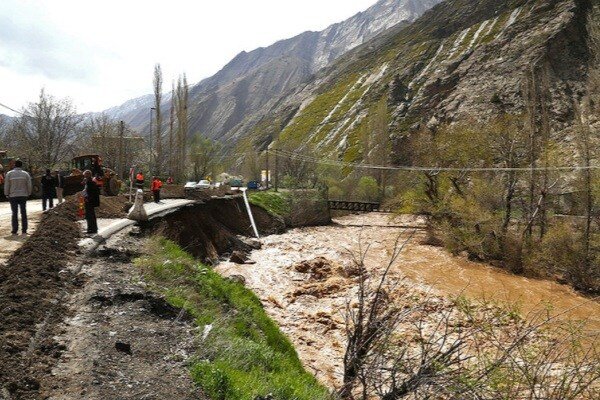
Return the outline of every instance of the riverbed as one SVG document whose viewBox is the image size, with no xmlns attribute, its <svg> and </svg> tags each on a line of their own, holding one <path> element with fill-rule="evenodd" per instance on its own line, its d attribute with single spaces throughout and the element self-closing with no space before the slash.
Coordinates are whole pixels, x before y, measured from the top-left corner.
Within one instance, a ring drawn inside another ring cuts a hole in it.
<svg viewBox="0 0 600 400">
<path fill-rule="evenodd" d="M 341 378 L 345 345 L 344 328 L 344 311 L 356 289 L 354 281 L 335 274 L 315 284 L 306 273 L 299 272 L 297 266 L 305 261 L 321 258 L 329 261 L 340 271 L 351 269 L 355 258 L 364 255 L 367 271 L 380 271 L 389 263 L 398 245 L 406 241 L 406 245 L 392 264 L 391 276 L 418 291 L 442 298 L 452 298 L 457 296 L 509 305 L 526 318 L 542 310 L 550 312 L 563 322 L 569 320 L 586 321 L 586 330 L 592 333 L 600 331 L 600 304 L 579 294 L 570 288 L 551 281 L 534 279 L 514 275 L 485 264 L 472 262 L 463 257 L 452 255 L 442 248 L 423 244 L 425 238 L 424 221 L 416 217 L 372 213 L 364 215 L 351 215 L 336 219 L 331 226 L 293 229 L 284 234 L 269 236 L 262 239 L 263 248 L 250 254 L 253 265 L 242 265 L 226 262 L 216 268 L 224 276 L 238 275 L 244 277 L 247 286 L 258 295 L 271 317 L 275 319 L 294 344 L 304 364 L 326 385 L 337 386 Z"/>
</svg>

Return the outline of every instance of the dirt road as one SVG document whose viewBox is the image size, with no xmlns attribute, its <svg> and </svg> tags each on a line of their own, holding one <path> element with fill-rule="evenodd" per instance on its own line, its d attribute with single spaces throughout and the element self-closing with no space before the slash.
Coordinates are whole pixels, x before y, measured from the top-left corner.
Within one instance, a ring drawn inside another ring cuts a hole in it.
<svg viewBox="0 0 600 400">
<path fill-rule="evenodd" d="M 345 339 L 343 329 L 343 311 L 347 300 L 356 288 L 340 277 L 334 277 L 312 286 L 308 274 L 298 272 L 297 264 L 320 256 L 344 268 L 352 265 L 352 251 L 368 250 L 365 262 L 368 271 L 377 271 L 387 264 L 394 248 L 394 244 L 399 235 L 406 238 L 410 231 L 397 227 L 401 225 L 418 226 L 421 222 L 410 217 L 393 220 L 382 214 L 369 214 L 362 216 L 349 216 L 336 220 L 336 225 L 321 227 L 296 229 L 279 236 L 271 236 L 263 239 L 263 248 L 252 253 L 251 258 L 255 265 L 239 265 L 225 262 L 217 267 L 224 276 L 240 275 L 245 278 L 247 286 L 257 293 L 267 310 L 293 342 L 306 366 L 312 369 L 323 382 L 334 386 L 339 383 Z M 588 329 L 598 331 L 600 327 L 600 304 L 584 298 L 569 288 L 549 281 L 528 279 L 510 274 L 486 265 L 471 262 L 461 257 L 454 257 L 443 249 L 420 244 L 424 236 L 424 231 L 418 231 L 394 264 L 393 274 L 399 278 L 404 277 L 409 285 L 425 292 L 447 297 L 462 295 L 472 299 L 484 299 L 518 304 L 524 314 L 551 306 L 553 314 L 568 313 L 565 317 L 588 320 Z"/>
<path fill-rule="evenodd" d="M 137 256 L 143 241 L 129 236 L 126 230 L 111 238 L 94 257 L 81 259 L 81 279 L 85 281 L 81 290 L 75 293 L 67 302 L 69 316 L 64 322 L 56 339 L 66 350 L 41 386 L 45 388 L 44 398 L 55 400 L 70 400 L 81 399 L 98 400 L 107 399 L 156 400 L 168 398 L 175 400 L 205 399 L 194 385 L 188 373 L 187 364 L 194 352 L 196 332 L 189 316 L 167 304 L 165 300 L 147 289 L 131 259 Z"/>
<path fill-rule="evenodd" d="M 11 234 L 11 220 L 12 214 L 9 202 L 0 202 L 0 263 L 5 261 L 9 256 L 23 244 L 27 237 L 21 235 L 13 237 Z M 42 214 L 42 207 L 41 200 L 31 200 L 27 202 L 29 228 L 29 232 L 34 232 Z"/>
</svg>

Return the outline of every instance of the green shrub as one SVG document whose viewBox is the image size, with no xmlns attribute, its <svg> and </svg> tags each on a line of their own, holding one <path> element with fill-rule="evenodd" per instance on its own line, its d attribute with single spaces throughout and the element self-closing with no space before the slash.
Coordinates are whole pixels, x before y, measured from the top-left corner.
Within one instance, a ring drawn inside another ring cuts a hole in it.
<svg viewBox="0 0 600 400">
<path fill-rule="evenodd" d="M 137 260 L 137 265 L 141 267 L 148 281 L 155 285 L 155 290 L 162 292 L 173 306 L 186 309 L 194 318 L 202 332 L 207 325 L 212 325 L 212 330 L 199 346 L 191 371 L 192 378 L 212 400 L 246 400 L 271 393 L 279 400 L 317 400 L 330 398 L 327 390 L 317 382 L 315 378 L 305 371 L 292 344 L 266 314 L 258 298 L 242 285 L 223 278 L 211 269 L 199 263 L 175 244 L 164 239 L 157 239 L 152 254 Z"/>
<path fill-rule="evenodd" d="M 251 204 L 259 206 L 263 208 L 272 214 L 283 217 L 289 214 L 290 210 L 289 197 L 283 192 L 263 191 L 261 192 L 251 192 L 249 195 L 249 200 Z"/>
<path fill-rule="evenodd" d="M 361 200 L 368 201 L 375 201 L 379 199 L 380 195 L 379 191 L 379 187 L 374 177 L 368 176 L 364 176 L 360 178 L 360 179 L 357 185 L 357 193 Z"/>
</svg>

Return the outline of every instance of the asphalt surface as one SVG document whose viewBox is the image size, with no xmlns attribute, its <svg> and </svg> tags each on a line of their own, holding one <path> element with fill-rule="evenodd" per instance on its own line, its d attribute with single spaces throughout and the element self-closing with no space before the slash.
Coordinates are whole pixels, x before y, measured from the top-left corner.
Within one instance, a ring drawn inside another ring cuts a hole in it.
<svg viewBox="0 0 600 400">
<path fill-rule="evenodd" d="M 22 235 L 16 236 L 11 236 L 11 220 L 12 214 L 9 201 L 0 202 L 0 263 L 6 261 L 14 251 L 16 251 L 25 241 L 27 237 Z M 28 229 L 29 233 L 33 233 L 42 215 L 42 203 L 41 199 L 36 199 L 27 201 L 28 221 Z"/>
</svg>

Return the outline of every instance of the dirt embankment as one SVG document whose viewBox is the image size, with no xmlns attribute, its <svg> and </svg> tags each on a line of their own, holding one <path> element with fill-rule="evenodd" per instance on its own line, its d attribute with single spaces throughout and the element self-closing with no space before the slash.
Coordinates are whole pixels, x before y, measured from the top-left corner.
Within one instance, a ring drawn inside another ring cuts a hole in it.
<svg viewBox="0 0 600 400">
<path fill-rule="evenodd" d="M 64 349 L 55 340 L 57 324 L 61 322 L 66 314 L 65 301 L 71 291 L 82 284 L 81 280 L 67 271 L 67 265 L 75 259 L 81 232 L 77 220 L 78 203 L 76 197 L 69 197 L 65 202 L 44 214 L 35 233 L 0 267 L 0 399 L 40 399 L 40 378 L 47 376 L 56 360 Z M 101 197 L 101 205 L 97 213 L 99 218 L 112 218 L 125 216 L 124 208 L 125 198 Z"/>
<path fill-rule="evenodd" d="M 48 374 L 54 361 L 61 350 L 53 339 L 53 326 L 62 319 L 65 312 L 63 301 L 65 292 L 78 283 L 71 275 L 63 271 L 67 263 L 74 255 L 80 233 L 76 220 L 77 205 L 74 198 L 69 200 L 44 215 L 37 230 L 23 246 L 13 254 L 7 262 L 0 266 L 0 314 L 2 318 L 0 325 L 0 381 L 3 385 L 0 389 L 6 398 L 30 399 L 38 398 L 39 380 L 41 376 Z"/>
<path fill-rule="evenodd" d="M 241 197 L 231 199 L 214 199 L 202 204 L 187 207 L 155 222 L 151 222 L 149 226 L 150 232 L 163 236 L 176 242 L 193 255 L 204 261 L 218 259 L 221 255 L 238 250 L 249 252 L 250 248 L 239 236 L 253 237 L 251 224 Z M 282 233 L 285 229 L 283 221 L 271 215 L 260 207 L 252 206 L 252 212 L 260 234 L 262 235 Z"/>
</svg>

